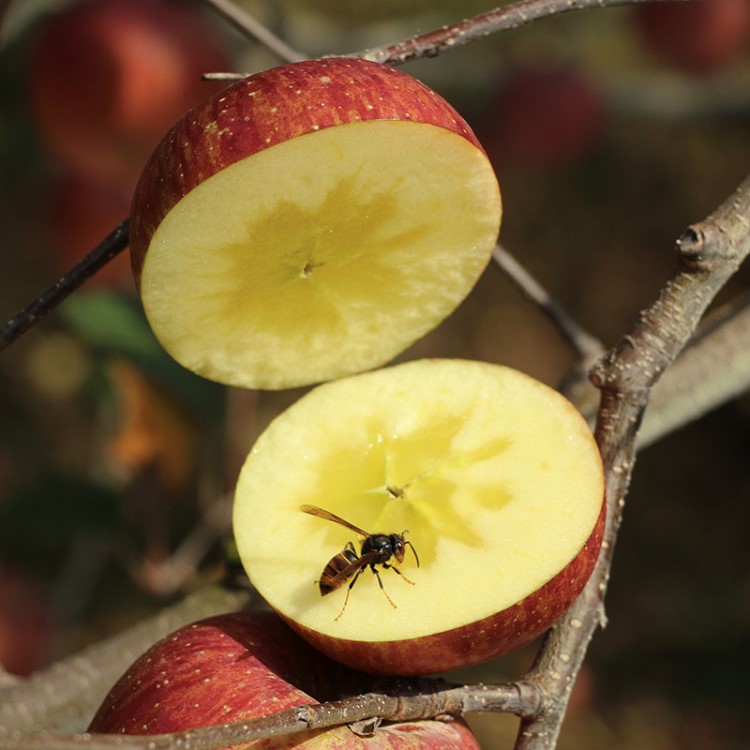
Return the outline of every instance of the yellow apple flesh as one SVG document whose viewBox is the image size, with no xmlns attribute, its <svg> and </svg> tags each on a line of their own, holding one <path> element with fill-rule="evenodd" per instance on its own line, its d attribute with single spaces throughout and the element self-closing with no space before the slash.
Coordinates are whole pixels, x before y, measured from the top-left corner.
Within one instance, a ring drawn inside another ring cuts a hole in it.
<svg viewBox="0 0 750 750">
<path fill-rule="evenodd" d="M 497 238 L 501 213 L 499 190 L 491 165 L 471 130 L 450 105 L 414 78 L 391 68 L 362 60 L 329 58 L 281 66 L 244 79 L 192 111 L 169 133 L 149 162 L 136 190 L 132 211 L 131 245 L 134 271 L 149 322 L 167 351 L 187 368 L 216 381 L 252 388 L 284 388 L 314 383 L 382 365 L 434 327 L 463 300 L 485 268 Z"/>
<path fill-rule="evenodd" d="M 423 360 L 351 377 L 317 387 L 275 420 L 256 443 L 246 461 L 236 488 L 234 528 L 239 554 L 253 584 L 272 607 L 306 639 L 329 656 L 358 669 L 385 674 L 429 674 L 484 661 L 530 642 L 553 624 L 580 593 L 597 559 L 604 522 L 604 482 L 600 455 L 588 426 L 573 406 L 557 392 L 530 377 L 503 366 L 458 360 Z M 300 511 L 303 503 L 322 507 L 368 533 L 406 534 L 419 556 L 419 568 L 408 547 L 399 568 L 415 585 L 379 566 L 378 570 L 392 607 L 370 569 L 362 571 L 343 609 L 351 577 L 324 597 L 317 584 L 327 563 L 351 541 L 359 554 L 362 537 L 340 524 Z"/>
</svg>

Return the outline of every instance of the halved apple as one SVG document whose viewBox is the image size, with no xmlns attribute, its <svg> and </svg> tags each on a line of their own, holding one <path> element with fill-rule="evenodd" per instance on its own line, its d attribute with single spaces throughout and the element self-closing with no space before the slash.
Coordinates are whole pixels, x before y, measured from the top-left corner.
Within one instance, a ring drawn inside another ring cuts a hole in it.
<svg viewBox="0 0 750 750">
<path fill-rule="evenodd" d="M 234 530 L 240 557 L 253 584 L 270 605 L 307 640 L 330 657 L 361 670 L 388 674 L 428 674 L 485 661 L 531 641 L 552 625 L 574 601 L 590 575 L 598 555 L 604 523 L 604 479 L 599 451 L 586 422 L 565 398 L 539 381 L 507 367 L 463 360 L 421 360 L 346 378 L 315 388 L 275 420 L 256 442 L 244 465 L 235 493 Z M 407 547 L 401 563 L 395 555 L 384 562 L 396 566 L 412 585 L 382 565 L 375 565 L 388 599 L 370 569 L 363 569 L 350 592 L 364 538 L 342 524 L 300 510 L 304 504 L 320 507 L 368 534 L 404 534 L 419 556 L 419 565 Z M 349 541 L 352 564 L 337 577 L 327 563 L 345 550 Z M 320 577 L 331 591 L 321 596 Z"/>
<path fill-rule="evenodd" d="M 328 58 L 281 66 L 249 77 L 194 109 L 174 127 L 153 155 L 138 184 L 132 208 L 131 245 L 134 272 L 149 322 L 166 350 L 184 366 L 208 378 L 238 386 L 275 389 L 309 384 L 383 365 L 439 323 L 465 298 L 488 262 L 497 237 L 501 213 L 499 189 L 491 165 L 468 125 L 448 103 L 414 78 L 389 67 L 357 59 Z"/>
</svg>

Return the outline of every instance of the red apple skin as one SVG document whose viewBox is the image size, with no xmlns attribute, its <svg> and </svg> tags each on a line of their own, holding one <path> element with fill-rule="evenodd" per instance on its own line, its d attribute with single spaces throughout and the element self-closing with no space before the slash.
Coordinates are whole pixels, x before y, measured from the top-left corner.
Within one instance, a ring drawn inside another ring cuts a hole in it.
<svg viewBox="0 0 750 750">
<path fill-rule="evenodd" d="M 90 732 L 136 734 L 158 734 L 257 718 L 302 705 L 307 705 L 365 692 L 373 686 L 371 678 L 332 662 L 305 643 L 273 613 L 257 611 L 216 616 L 182 628 L 156 644 L 135 662 L 108 694 L 89 726 Z M 281 738 L 257 741 L 252 747 L 292 747 L 352 750 L 435 750 L 442 748 L 461 750 L 479 750 L 478 743 L 463 722 L 420 721 L 395 724 L 381 728 L 370 738 L 359 737 L 346 727 L 292 735 L 285 741 Z"/>
<path fill-rule="evenodd" d="M 326 58 L 284 65 L 261 72 L 234 84 L 194 109 L 178 122 L 161 143 L 147 164 L 136 189 L 131 215 L 131 252 L 134 274 L 138 285 L 145 254 L 153 234 L 164 217 L 179 200 L 212 175 L 253 154 L 290 139 L 327 128 L 354 122 L 382 120 L 407 120 L 436 125 L 461 135 L 482 151 L 481 146 L 466 122 L 450 105 L 429 88 L 410 76 L 387 66 L 355 58 Z"/>
<path fill-rule="evenodd" d="M 169 127 L 191 107 L 220 89 L 222 85 L 201 80 L 203 72 L 228 69 L 229 65 L 220 45 L 201 16 L 185 5 L 167 0 L 85 0 L 70 4 L 44 21 L 31 48 L 28 75 L 29 108 L 43 143 L 63 165 L 91 177 L 124 180 L 131 191 L 147 159 Z"/>
<path fill-rule="evenodd" d="M 665 62 L 677 68 L 693 74 L 709 74 L 728 66 L 738 58 L 750 40 L 750 2 L 746 0 L 692 0 L 688 2 L 681 0 L 643 4 L 634 9 L 636 27 L 646 45 Z"/>
<path fill-rule="evenodd" d="M 337 639 L 303 627 L 290 620 L 289 625 L 317 649 L 336 661 L 367 673 L 414 676 L 438 673 L 485 662 L 528 644 L 546 631 L 564 614 L 580 593 L 591 575 L 600 551 L 605 522 L 605 505 L 589 538 L 575 558 L 559 573 L 541 588 L 516 605 L 480 621 L 422 638 L 399 641 L 369 642 Z"/>
</svg>

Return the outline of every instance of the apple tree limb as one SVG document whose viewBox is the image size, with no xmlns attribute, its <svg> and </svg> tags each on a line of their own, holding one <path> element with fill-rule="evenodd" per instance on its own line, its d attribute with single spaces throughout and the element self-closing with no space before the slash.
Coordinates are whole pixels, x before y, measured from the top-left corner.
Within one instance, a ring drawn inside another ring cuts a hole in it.
<svg viewBox="0 0 750 750">
<path fill-rule="evenodd" d="M 267 738 L 313 732 L 337 726 L 350 725 L 375 717 L 396 722 L 416 721 L 436 717 L 456 717 L 475 711 L 511 712 L 522 716 L 537 713 L 542 696 L 534 684 L 525 682 L 496 686 L 451 686 L 436 680 L 396 681 L 396 691 L 369 693 L 352 698 L 320 704 L 305 705 L 249 721 L 200 728 L 162 735 L 80 734 L 57 734 L 49 732 L 0 729 L 0 750 L 106 750 L 111 747 L 126 750 L 157 750 L 178 747 L 194 750 L 211 750 Z"/>
<path fill-rule="evenodd" d="M 596 436 L 605 466 L 607 501 L 607 518 L 601 554 L 593 575 L 579 598 L 546 640 L 527 678 L 537 682 L 548 699 L 539 715 L 522 721 L 515 750 L 547 750 L 555 747 L 572 686 L 595 630 L 605 622 L 603 602 L 608 583 L 614 547 L 635 460 L 637 437 L 652 388 L 689 341 L 710 303 L 750 252 L 750 176 L 740 186 L 733 195 L 705 220 L 688 228 L 677 242 L 677 269 L 652 305 L 644 310 L 634 327 L 592 368 L 591 379 L 601 392 L 601 403 L 597 419 Z"/>
<path fill-rule="evenodd" d="M 634 4 L 654 0 L 522 0 L 425 33 L 413 36 L 396 43 L 378 46 L 348 54 L 350 56 L 390 65 L 399 65 L 418 59 L 436 57 L 446 52 L 474 42 L 496 33 L 517 28 L 545 18 L 569 12 Z M 250 73 L 214 73 L 206 75 L 207 79 L 231 81 L 246 78 Z M 225 5 L 225 0 L 206 0 L 215 5 Z"/>
<path fill-rule="evenodd" d="M 519 28 L 541 19 L 570 12 L 632 4 L 649 0 L 522 0 L 453 24 L 391 44 L 370 48 L 357 53 L 358 57 L 382 63 L 397 65 L 421 58 L 438 56 L 444 52 L 479 40 L 498 32 Z"/>
</svg>

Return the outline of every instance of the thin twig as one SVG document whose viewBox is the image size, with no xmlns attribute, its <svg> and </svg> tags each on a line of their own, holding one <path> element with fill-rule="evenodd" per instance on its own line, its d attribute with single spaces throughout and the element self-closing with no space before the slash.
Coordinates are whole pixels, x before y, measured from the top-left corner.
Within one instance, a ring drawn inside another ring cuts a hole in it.
<svg viewBox="0 0 750 750">
<path fill-rule="evenodd" d="M 564 340 L 569 344 L 576 354 L 578 359 L 588 361 L 595 357 L 601 356 L 604 350 L 602 343 L 584 330 L 567 313 L 513 256 L 499 244 L 495 248 L 492 256 L 495 263 L 524 294 L 527 298 L 537 305 L 544 314 L 549 318 Z"/>
<path fill-rule="evenodd" d="M 277 36 L 250 14 L 229 0 L 203 0 L 209 6 L 243 33 L 259 42 L 285 62 L 294 62 L 304 60 L 306 56 L 294 49 Z M 214 77 L 208 73 L 205 77 L 210 80 Z"/>
<path fill-rule="evenodd" d="M 400 42 L 371 48 L 358 52 L 355 56 L 381 63 L 398 65 L 421 58 L 438 56 L 444 52 L 475 42 L 497 32 L 518 28 L 541 19 L 559 15 L 573 11 L 628 5 L 649 0 L 523 0 L 516 3 L 499 8 L 418 36 L 411 37 Z"/>
<path fill-rule="evenodd" d="M 0 330 L 0 353 L 4 350 L 27 330 L 62 302 L 88 279 L 128 246 L 129 220 L 126 219 L 119 225 L 92 251 L 80 261 L 69 271 L 30 304 L 5 323 Z"/>
</svg>

